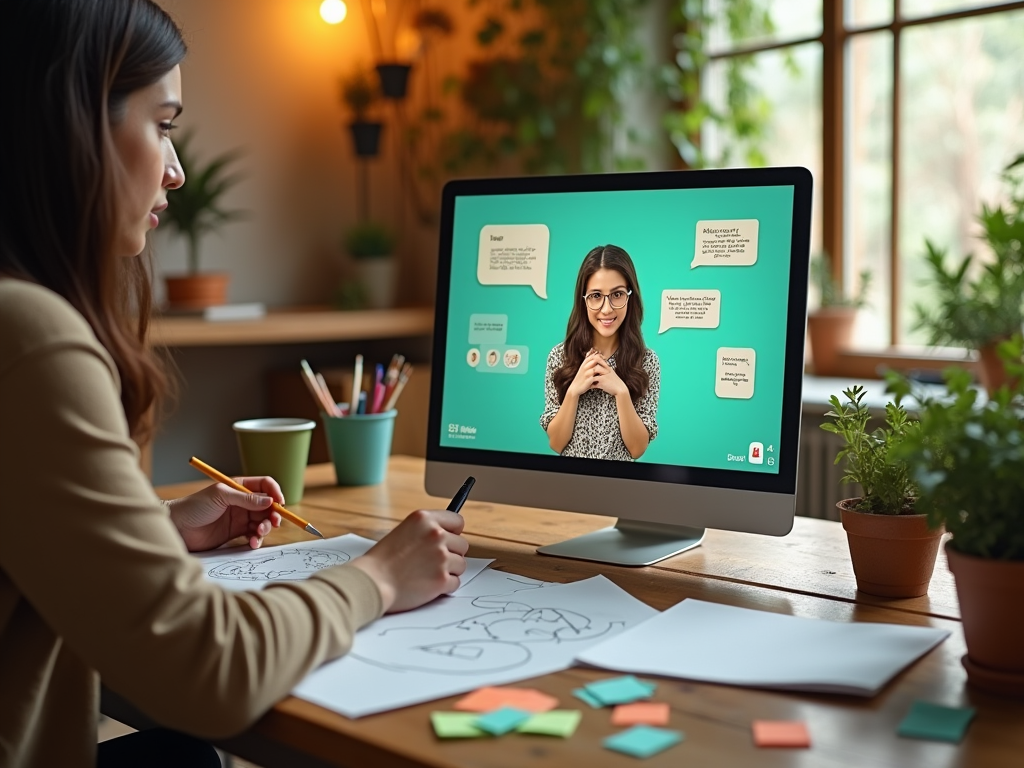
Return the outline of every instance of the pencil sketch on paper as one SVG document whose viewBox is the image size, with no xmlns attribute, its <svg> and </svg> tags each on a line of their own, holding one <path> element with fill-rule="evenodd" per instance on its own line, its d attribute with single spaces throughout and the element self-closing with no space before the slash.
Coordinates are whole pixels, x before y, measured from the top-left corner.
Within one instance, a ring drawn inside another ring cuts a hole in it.
<svg viewBox="0 0 1024 768">
<path fill-rule="evenodd" d="M 463 619 L 435 626 L 419 626 L 393 627 L 373 633 L 351 653 L 352 657 L 393 671 L 415 671 L 451 675 L 474 675 L 511 670 L 529 663 L 533 656 L 533 647 L 540 644 L 555 645 L 596 638 L 625 625 L 623 621 L 594 621 L 583 613 L 558 607 L 535 607 L 525 603 L 498 599 L 490 596 L 474 598 L 471 604 L 482 611 Z"/>
<path fill-rule="evenodd" d="M 230 559 L 216 564 L 207 571 L 208 577 L 218 580 L 252 582 L 259 582 L 289 580 L 302 580 L 323 569 L 348 562 L 351 558 L 349 554 L 340 550 L 328 551 L 304 548 L 276 548 L 266 550 L 252 557 Z"/>
</svg>

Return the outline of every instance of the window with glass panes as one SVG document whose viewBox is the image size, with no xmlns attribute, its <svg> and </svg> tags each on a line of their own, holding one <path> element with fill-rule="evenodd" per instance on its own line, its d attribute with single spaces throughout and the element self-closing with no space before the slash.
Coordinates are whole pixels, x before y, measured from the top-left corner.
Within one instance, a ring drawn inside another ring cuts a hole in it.
<svg viewBox="0 0 1024 768">
<path fill-rule="evenodd" d="M 1006 192 L 999 181 L 1002 169 L 1024 150 L 1024 2 L 966 2 L 962 0 L 762 0 L 746 4 L 767 12 L 770 23 L 753 34 L 738 33 L 727 21 L 730 0 L 706 0 L 713 22 L 705 34 L 706 63 L 702 75 L 703 96 L 714 108 L 725 109 L 730 80 L 729 62 L 745 56 L 747 81 L 761 98 L 759 151 L 768 165 L 803 165 L 812 171 L 816 181 L 811 251 L 827 253 L 849 292 L 863 269 L 871 270 L 870 306 L 858 321 L 857 347 L 922 344 L 925 336 L 914 328 L 913 305 L 933 300 L 923 283 L 925 238 L 958 256 L 983 252 L 976 216 L 982 202 L 997 203 Z M 742 164 L 749 147 L 725 126 L 709 123 L 701 136 L 706 155 L 714 165 Z"/>
</svg>

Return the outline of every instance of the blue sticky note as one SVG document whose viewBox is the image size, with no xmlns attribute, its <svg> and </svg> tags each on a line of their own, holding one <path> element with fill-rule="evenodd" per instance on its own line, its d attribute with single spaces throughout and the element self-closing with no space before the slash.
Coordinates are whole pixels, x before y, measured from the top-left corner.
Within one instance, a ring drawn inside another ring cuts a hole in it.
<svg viewBox="0 0 1024 768">
<path fill-rule="evenodd" d="M 591 707 L 595 709 L 604 707 L 604 703 L 588 692 L 586 688 L 580 688 L 573 690 L 572 695 L 589 705 Z"/>
<path fill-rule="evenodd" d="M 645 683 L 630 675 L 617 678 L 612 678 L 585 685 L 586 691 L 605 705 L 612 705 L 623 704 L 651 697 L 656 687 L 654 684 Z"/>
<path fill-rule="evenodd" d="M 672 730 L 640 725 L 619 733 L 605 739 L 603 744 L 605 748 L 640 758 L 647 758 L 661 752 L 682 741 L 686 736 L 681 732 Z"/>
<path fill-rule="evenodd" d="M 962 708 L 949 707 L 916 700 L 898 728 L 898 735 L 914 738 L 959 743 L 962 739 L 968 725 L 975 715 L 975 708 Z"/>
<path fill-rule="evenodd" d="M 532 713 L 510 707 L 503 707 L 478 717 L 473 723 L 474 726 L 493 735 L 502 735 L 511 731 L 531 718 Z"/>
</svg>

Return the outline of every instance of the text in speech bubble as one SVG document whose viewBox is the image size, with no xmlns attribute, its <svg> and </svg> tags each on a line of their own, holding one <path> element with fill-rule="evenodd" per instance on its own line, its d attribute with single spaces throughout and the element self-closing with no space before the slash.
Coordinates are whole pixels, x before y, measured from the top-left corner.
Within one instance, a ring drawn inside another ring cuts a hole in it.
<svg viewBox="0 0 1024 768">
<path fill-rule="evenodd" d="M 481 285 L 529 285 L 539 297 L 547 299 L 547 274 L 550 233 L 546 224 L 514 224 L 498 225 L 484 225 L 480 231 L 477 278 Z"/>
<path fill-rule="evenodd" d="M 701 266 L 750 266 L 756 263 L 758 256 L 758 234 L 759 222 L 755 219 L 739 219 L 737 220 L 705 220 L 697 222 L 694 258 L 691 263 L 691 269 Z"/>
<path fill-rule="evenodd" d="M 754 394 L 756 355 L 754 348 L 734 348 L 722 347 L 717 350 L 716 378 L 715 391 L 716 395 L 721 398 L 740 399 L 750 399 Z"/>
<path fill-rule="evenodd" d="M 720 291 L 715 289 L 687 290 L 667 290 L 662 291 L 661 313 L 659 334 L 671 328 L 718 328 L 720 320 Z"/>
<path fill-rule="evenodd" d="M 470 318 L 468 342 L 472 344 L 491 345 L 502 345 L 506 342 L 507 334 L 508 316 L 503 314 L 471 314 Z"/>
</svg>

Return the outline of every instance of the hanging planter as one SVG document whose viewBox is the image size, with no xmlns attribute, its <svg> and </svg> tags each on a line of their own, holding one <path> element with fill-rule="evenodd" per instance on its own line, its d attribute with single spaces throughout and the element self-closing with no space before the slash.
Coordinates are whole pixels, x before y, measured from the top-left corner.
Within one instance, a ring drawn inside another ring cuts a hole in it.
<svg viewBox="0 0 1024 768">
<path fill-rule="evenodd" d="M 383 124 L 378 122 L 369 122 L 357 121 L 349 124 L 350 131 L 356 155 L 360 157 L 374 157 L 378 155 Z"/>
<path fill-rule="evenodd" d="M 405 98 L 407 94 L 409 76 L 412 65 L 396 63 L 382 63 L 375 66 L 380 82 L 381 92 L 386 99 L 401 100 Z"/>
</svg>

